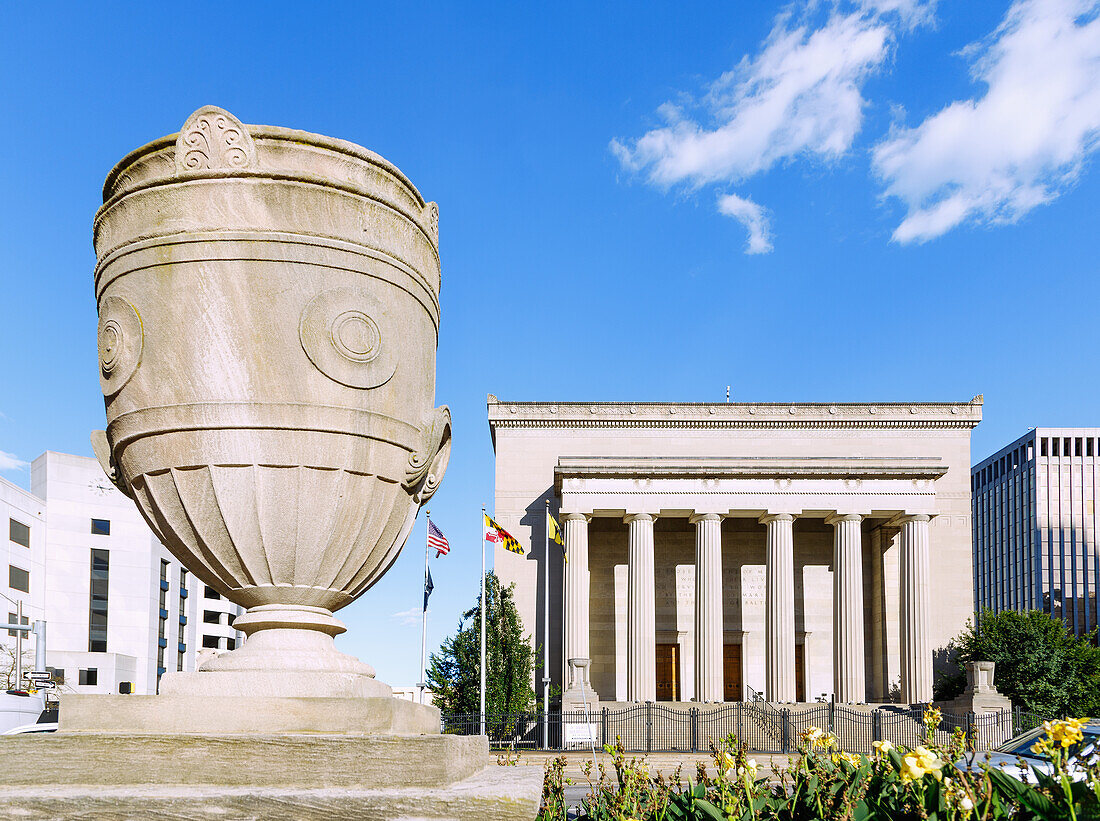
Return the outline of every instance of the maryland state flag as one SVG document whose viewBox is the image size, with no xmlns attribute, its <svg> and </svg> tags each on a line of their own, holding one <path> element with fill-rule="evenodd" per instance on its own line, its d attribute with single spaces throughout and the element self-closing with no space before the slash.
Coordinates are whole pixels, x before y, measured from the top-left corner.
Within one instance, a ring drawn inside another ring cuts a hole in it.
<svg viewBox="0 0 1100 821">
<path fill-rule="evenodd" d="M 565 548 L 563 534 L 560 525 L 548 509 L 547 514 L 547 530 L 548 540 L 558 544 L 562 549 L 563 561 L 568 562 L 568 556 Z"/>
<path fill-rule="evenodd" d="M 500 544 L 507 550 L 521 555 L 525 554 L 523 548 L 517 540 L 486 514 L 484 516 L 485 538 L 489 542 Z"/>
</svg>

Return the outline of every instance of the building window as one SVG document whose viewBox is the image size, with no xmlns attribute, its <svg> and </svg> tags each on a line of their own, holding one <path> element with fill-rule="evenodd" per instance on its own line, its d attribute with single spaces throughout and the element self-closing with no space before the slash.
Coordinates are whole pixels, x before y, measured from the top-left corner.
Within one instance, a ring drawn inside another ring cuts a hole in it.
<svg viewBox="0 0 1100 821">
<path fill-rule="evenodd" d="M 107 646 L 109 567 L 109 552 L 104 549 L 91 549 L 90 585 L 89 644 L 89 652 L 107 652 Z"/>
<path fill-rule="evenodd" d="M 9 624 L 16 624 L 29 625 L 29 617 L 24 616 L 20 619 L 17 614 L 13 612 L 9 612 Z M 16 637 L 20 635 L 20 631 L 8 630 L 8 637 Z"/>
<path fill-rule="evenodd" d="M 21 591 L 25 593 L 30 593 L 29 576 L 28 571 L 13 565 L 9 565 L 9 588 Z"/>
<path fill-rule="evenodd" d="M 50 674 L 52 682 L 57 685 L 64 685 L 65 681 L 65 672 L 64 668 L 55 668 L 47 666 L 45 671 Z"/>
<path fill-rule="evenodd" d="M 221 624 L 221 613 L 217 611 L 204 610 L 203 619 L 204 623 L 211 624 Z"/>
<path fill-rule="evenodd" d="M 222 597 L 218 592 L 208 585 L 206 585 L 204 589 L 204 594 L 205 598 L 213 600 L 220 600 Z"/>
<path fill-rule="evenodd" d="M 9 537 L 11 541 L 28 548 L 30 547 L 30 530 L 29 526 L 14 519 L 9 519 Z"/>
<path fill-rule="evenodd" d="M 235 650 L 235 640 L 232 638 L 226 638 L 226 650 Z"/>
<path fill-rule="evenodd" d="M 219 637 L 215 636 L 203 635 L 203 647 L 209 649 L 219 649 Z"/>
<path fill-rule="evenodd" d="M 93 686 L 97 685 L 98 679 L 98 668 L 79 669 L 79 684 L 86 686 Z"/>
<path fill-rule="evenodd" d="M 161 581 L 168 581 L 168 575 L 169 561 L 161 559 L 161 572 L 160 577 Z"/>
<path fill-rule="evenodd" d="M 109 536 L 110 534 L 110 520 L 91 518 L 91 534 Z"/>
<path fill-rule="evenodd" d="M 181 672 L 184 670 L 185 650 L 183 649 L 178 649 L 177 671 Z"/>
<path fill-rule="evenodd" d="M 1040 455 L 1045 457 L 1049 455 L 1048 444 L 1048 439 L 1044 437 L 1040 439 Z"/>
</svg>

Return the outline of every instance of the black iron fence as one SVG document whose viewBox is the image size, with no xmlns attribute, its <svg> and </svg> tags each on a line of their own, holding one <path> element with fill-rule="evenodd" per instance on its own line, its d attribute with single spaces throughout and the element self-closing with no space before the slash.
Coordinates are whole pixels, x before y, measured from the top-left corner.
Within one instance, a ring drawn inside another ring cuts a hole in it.
<svg viewBox="0 0 1100 821">
<path fill-rule="evenodd" d="M 923 707 L 854 708 L 838 704 L 782 707 L 758 701 L 680 708 L 651 702 L 615 709 L 606 707 L 572 712 L 497 714 L 486 714 L 484 731 L 493 749 L 563 750 L 601 747 L 620 739 L 627 752 L 708 752 L 711 744 L 732 734 L 752 750 L 769 753 L 787 753 L 797 751 L 802 733 L 814 726 L 835 735 L 840 750 L 867 754 L 875 741 L 884 740 L 911 748 L 927 742 Z M 957 727 L 965 732 L 972 749 L 982 751 L 995 748 L 1011 738 L 1042 723 L 1043 717 L 1017 709 L 985 714 L 955 714 L 944 712 L 933 732 L 935 743 L 946 745 Z M 443 714 L 442 732 L 464 735 L 482 734 L 482 715 L 474 714 Z"/>
</svg>

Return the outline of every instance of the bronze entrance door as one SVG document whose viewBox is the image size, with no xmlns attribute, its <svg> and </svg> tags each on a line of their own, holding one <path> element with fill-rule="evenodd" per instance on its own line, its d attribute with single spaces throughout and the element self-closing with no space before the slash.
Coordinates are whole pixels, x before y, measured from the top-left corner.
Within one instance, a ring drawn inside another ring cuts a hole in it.
<svg viewBox="0 0 1100 821">
<path fill-rule="evenodd" d="M 743 700 L 742 691 L 742 646 L 738 644 L 724 644 L 723 660 L 724 700 L 728 702 L 737 702 Z"/>
<path fill-rule="evenodd" d="M 804 670 L 805 644 L 795 644 L 795 667 L 796 689 L 796 701 L 801 703 L 806 701 L 805 692 L 805 679 Z"/>
<path fill-rule="evenodd" d="M 679 682 L 678 677 L 679 659 L 678 644 L 656 644 L 656 701 L 679 701 Z"/>
</svg>

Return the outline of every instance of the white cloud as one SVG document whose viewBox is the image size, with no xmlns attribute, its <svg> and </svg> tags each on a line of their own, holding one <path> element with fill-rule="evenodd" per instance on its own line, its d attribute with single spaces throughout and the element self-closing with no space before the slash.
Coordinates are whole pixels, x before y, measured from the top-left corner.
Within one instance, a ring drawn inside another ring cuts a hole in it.
<svg viewBox="0 0 1100 821">
<path fill-rule="evenodd" d="M 773 248 L 771 240 L 770 227 L 765 211 L 759 204 L 735 194 L 728 194 L 718 197 L 718 211 L 737 220 L 747 229 L 749 234 L 746 249 L 746 254 L 759 254 L 771 252 Z"/>
<path fill-rule="evenodd" d="M 612 140 L 611 149 L 624 168 L 642 174 L 650 184 L 666 190 L 681 183 L 690 189 L 717 183 L 738 184 L 785 161 L 803 158 L 832 161 L 846 154 L 861 127 L 865 100 L 861 91 L 865 81 L 888 61 L 896 30 L 930 21 L 936 3 L 917 0 L 861 0 L 840 4 L 808 0 L 779 14 L 758 55 L 743 57 L 737 66 L 714 81 L 696 105 L 702 116 L 690 117 L 682 107 L 668 102 L 658 110 L 666 124 L 633 141 Z M 749 253 L 759 253 L 771 247 L 764 234 L 750 235 Z"/>
<path fill-rule="evenodd" d="M 21 470 L 28 466 L 27 462 L 19 459 L 14 455 L 0 450 L 0 471 Z"/>
<path fill-rule="evenodd" d="M 1038 205 L 1054 200 L 1080 177 L 1086 162 L 1100 142 L 1100 0 L 1016 0 L 989 39 L 964 50 L 972 60 L 972 77 L 986 86 L 986 93 L 969 100 L 955 101 L 914 128 L 897 128 L 873 150 L 873 166 L 884 187 L 885 195 L 900 199 L 908 212 L 892 236 L 900 243 L 928 241 L 963 223 L 1013 223 Z"/>
<path fill-rule="evenodd" d="M 400 626 L 420 625 L 422 623 L 423 613 L 423 609 L 414 607 L 407 610 L 398 612 L 391 615 L 391 618 L 397 621 Z M 429 607 L 428 614 L 432 613 Z"/>
</svg>

